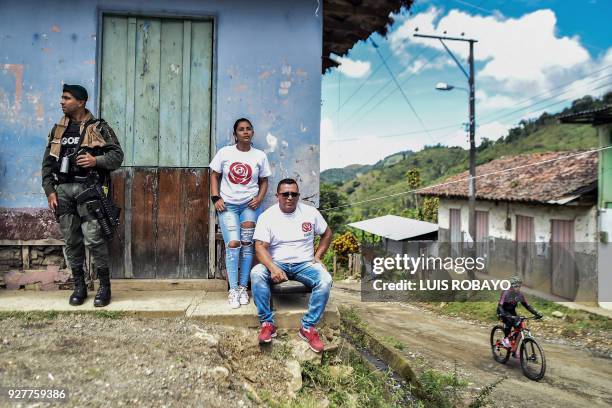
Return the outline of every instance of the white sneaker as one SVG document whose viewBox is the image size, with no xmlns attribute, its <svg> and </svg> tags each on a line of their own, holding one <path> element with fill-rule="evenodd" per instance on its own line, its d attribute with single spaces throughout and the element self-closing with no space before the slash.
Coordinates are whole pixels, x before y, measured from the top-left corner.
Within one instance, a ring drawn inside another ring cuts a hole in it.
<svg viewBox="0 0 612 408">
<path fill-rule="evenodd" d="M 236 309 L 240 307 L 240 303 L 239 298 L 240 294 L 238 289 L 230 289 L 228 295 L 228 302 L 230 307 L 234 309 Z"/>
<path fill-rule="evenodd" d="M 247 305 L 249 302 L 249 297 L 248 293 L 247 288 L 243 286 L 239 286 L 238 290 L 239 294 L 239 301 L 240 305 Z"/>
<path fill-rule="evenodd" d="M 511 344 L 508 338 L 506 336 L 502 341 L 502 345 L 507 348 L 510 348 L 511 346 Z"/>
</svg>

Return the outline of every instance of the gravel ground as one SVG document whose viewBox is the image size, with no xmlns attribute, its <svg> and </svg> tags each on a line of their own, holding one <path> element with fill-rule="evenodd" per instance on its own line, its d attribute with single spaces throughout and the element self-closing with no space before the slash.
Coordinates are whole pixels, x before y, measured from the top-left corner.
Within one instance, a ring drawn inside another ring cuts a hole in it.
<svg viewBox="0 0 612 408">
<path fill-rule="evenodd" d="M 108 318 L 85 314 L 79 315 L 61 314 L 54 318 L 40 318 L 29 320 L 19 317 L 0 319 L 0 385 L 23 388 L 64 388 L 69 390 L 69 403 L 56 406 L 105 407 L 130 406 L 165 407 L 201 406 L 214 407 L 248 407 L 256 405 L 253 390 L 279 400 L 290 394 L 289 375 L 282 357 L 261 350 L 256 341 L 257 331 L 207 325 L 188 319 L 145 319 L 132 317 Z M 49 406 L 49 403 L 22 403 L 17 406 Z M 0 399 L 0 406 L 15 406 L 6 400 Z"/>
</svg>

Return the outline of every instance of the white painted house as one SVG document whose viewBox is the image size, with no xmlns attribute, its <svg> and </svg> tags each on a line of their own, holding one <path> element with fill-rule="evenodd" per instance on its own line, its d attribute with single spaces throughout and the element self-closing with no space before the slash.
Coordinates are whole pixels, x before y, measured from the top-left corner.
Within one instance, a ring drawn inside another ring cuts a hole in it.
<svg viewBox="0 0 612 408">
<path fill-rule="evenodd" d="M 527 286 L 567 299 L 586 301 L 597 301 L 597 244 L 598 236 L 597 181 L 598 161 L 597 154 L 576 155 L 580 152 L 546 152 L 503 157 L 477 167 L 476 196 L 476 243 L 478 254 L 487 256 L 489 274 L 504 278 L 516 273 L 522 276 Z M 420 195 L 439 197 L 440 201 L 438 216 L 440 242 L 469 242 L 468 225 L 469 213 L 467 171 L 446 180 L 444 185 L 421 190 Z M 518 170 L 504 171 L 511 168 Z"/>
</svg>

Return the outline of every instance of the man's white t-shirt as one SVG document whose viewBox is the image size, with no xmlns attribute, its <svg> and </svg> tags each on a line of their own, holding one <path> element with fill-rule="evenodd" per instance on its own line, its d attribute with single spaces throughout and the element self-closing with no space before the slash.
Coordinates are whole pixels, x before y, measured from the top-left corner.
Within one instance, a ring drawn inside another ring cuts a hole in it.
<svg viewBox="0 0 612 408">
<path fill-rule="evenodd" d="M 269 250 L 273 260 L 277 262 L 288 263 L 297 263 L 310 261 L 314 260 L 314 240 L 315 234 L 322 235 L 327 228 L 327 223 L 317 209 L 306 204 L 298 203 L 295 212 L 288 214 L 282 212 L 278 204 L 269 208 L 260 215 L 257 222 L 253 239 L 271 244 Z"/>
<path fill-rule="evenodd" d="M 239 150 L 236 145 L 232 145 L 221 148 L 216 154 L 209 165 L 212 170 L 223 175 L 220 188 L 220 195 L 225 202 L 232 204 L 242 204 L 249 201 L 258 194 L 259 190 L 258 179 L 268 177 L 272 174 L 266 154 L 261 150 L 251 147 L 249 151 L 244 152 Z"/>
</svg>

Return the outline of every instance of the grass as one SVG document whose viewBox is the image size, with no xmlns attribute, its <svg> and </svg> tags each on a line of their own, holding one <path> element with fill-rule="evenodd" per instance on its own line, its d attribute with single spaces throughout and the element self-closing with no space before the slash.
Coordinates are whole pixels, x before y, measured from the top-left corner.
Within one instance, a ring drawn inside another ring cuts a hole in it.
<svg viewBox="0 0 612 408">
<path fill-rule="evenodd" d="M 290 406 L 308 406 L 312 401 L 312 394 L 324 396 L 330 402 L 329 407 L 378 407 L 382 408 L 404 406 L 410 391 L 405 387 L 396 387 L 389 373 L 378 375 L 374 374 L 370 370 L 355 353 L 350 353 L 348 358 L 342 362 L 353 368 L 352 374 L 347 376 L 334 376 L 330 370 L 331 366 L 327 360 L 320 365 L 306 363 L 303 370 L 304 386 L 298 396 L 298 405 Z"/>
<path fill-rule="evenodd" d="M 391 336 L 382 336 L 382 340 L 396 349 L 401 351 L 405 349 L 406 347 L 404 343 L 403 343 Z"/>
<path fill-rule="evenodd" d="M 418 376 L 418 381 L 420 388 L 413 391 L 422 398 L 418 401 L 413 401 L 413 406 L 417 406 L 437 408 L 454 407 L 459 403 L 459 399 L 458 394 L 467 386 L 467 382 L 459 377 L 456 364 L 454 370 L 450 373 L 443 372 L 438 370 L 427 368 L 427 362 L 423 361 L 421 364 L 411 364 L 413 370 L 418 366 L 420 373 Z M 343 326 L 346 322 L 360 329 L 365 333 L 368 329 L 367 322 L 364 322 L 355 308 L 341 307 L 339 309 L 342 318 Z M 368 347 L 368 339 L 351 329 L 349 337 L 351 342 L 359 346 L 364 347 Z M 381 340 L 389 346 L 393 347 L 399 350 L 404 350 L 406 347 L 403 343 L 391 336 L 381 336 Z M 348 331 L 345 327 L 343 330 Z"/>
<path fill-rule="evenodd" d="M 455 406 L 458 398 L 456 393 L 467 385 L 467 381 L 460 379 L 456 369 L 451 373 L 446 373 L 431 369 L 427 369 L 418 377 L 424 392 L 429 397 L 426 406 L 441 408 L 450 408 Z"/>
<path fill-rule="evenodd" d="M 119 319 L 125 316 L 125 312 L 100 310 L 100 311 L 83 312 L 61 311 L 30 311 L 24 312 L 20 311 L 0 312 L 0 321 L 10 319 L 29 321 L 36 321 L 53 320 L 61 316 L 72 315 L 89 315 L 97 318 L 110 319 Z"/>
<path fill-rule="evenodd" d="M 527 295 L 528 300 L 533 307 L 554 323 L 562 328 L 562 334 L 575 334 L 582 331 L 605 331 L 612 330 L 612 319 L 585 311 L 572 309 L 551 301 L 546 300 L 532 295 Z M 436 310 L 444 314 L 462 317 L 488 323 L 493 323 L 498 320 L 496 315 L 497 303 L 499 299 L 499 293 L 482 291 L 477 293 L 468 301 L 461 302 L 435 303 L 428 303 Z M 532 315 L 521 306 L 517 308 L 518 314 L 529 316 Z M 564 319 L 559 319 L 551 316 L 554 311 L 558 311 L 564 314 Z"/>
<path fill-rule="evenodd" d="M 349 352 L 349 357 L 341 361 L 343 365 L 352 367 L 351 375 L 335 375 L 331 368 L 340 361 L 335 356 L 331 359 L 325 357 L 321 364 L 307 362 L 303 364 L 303 386 L 294 400 L 277 402 L 265 391 L 258 392 L 258 396 L 268 406 L 275 408 L 318 408 L 327 400 L 329 408 L 343 407 L 366 408 L 376 407 L 381 408 L 392 408 L 406 405 L 406 398 L 409 393 L 408 389 L 394 386 L 389 374 L 378 375 L 370 371 L 357 355 Z M 421 407 L 424 405 L 416 403 L 412 407 Z"/>
</svg>

